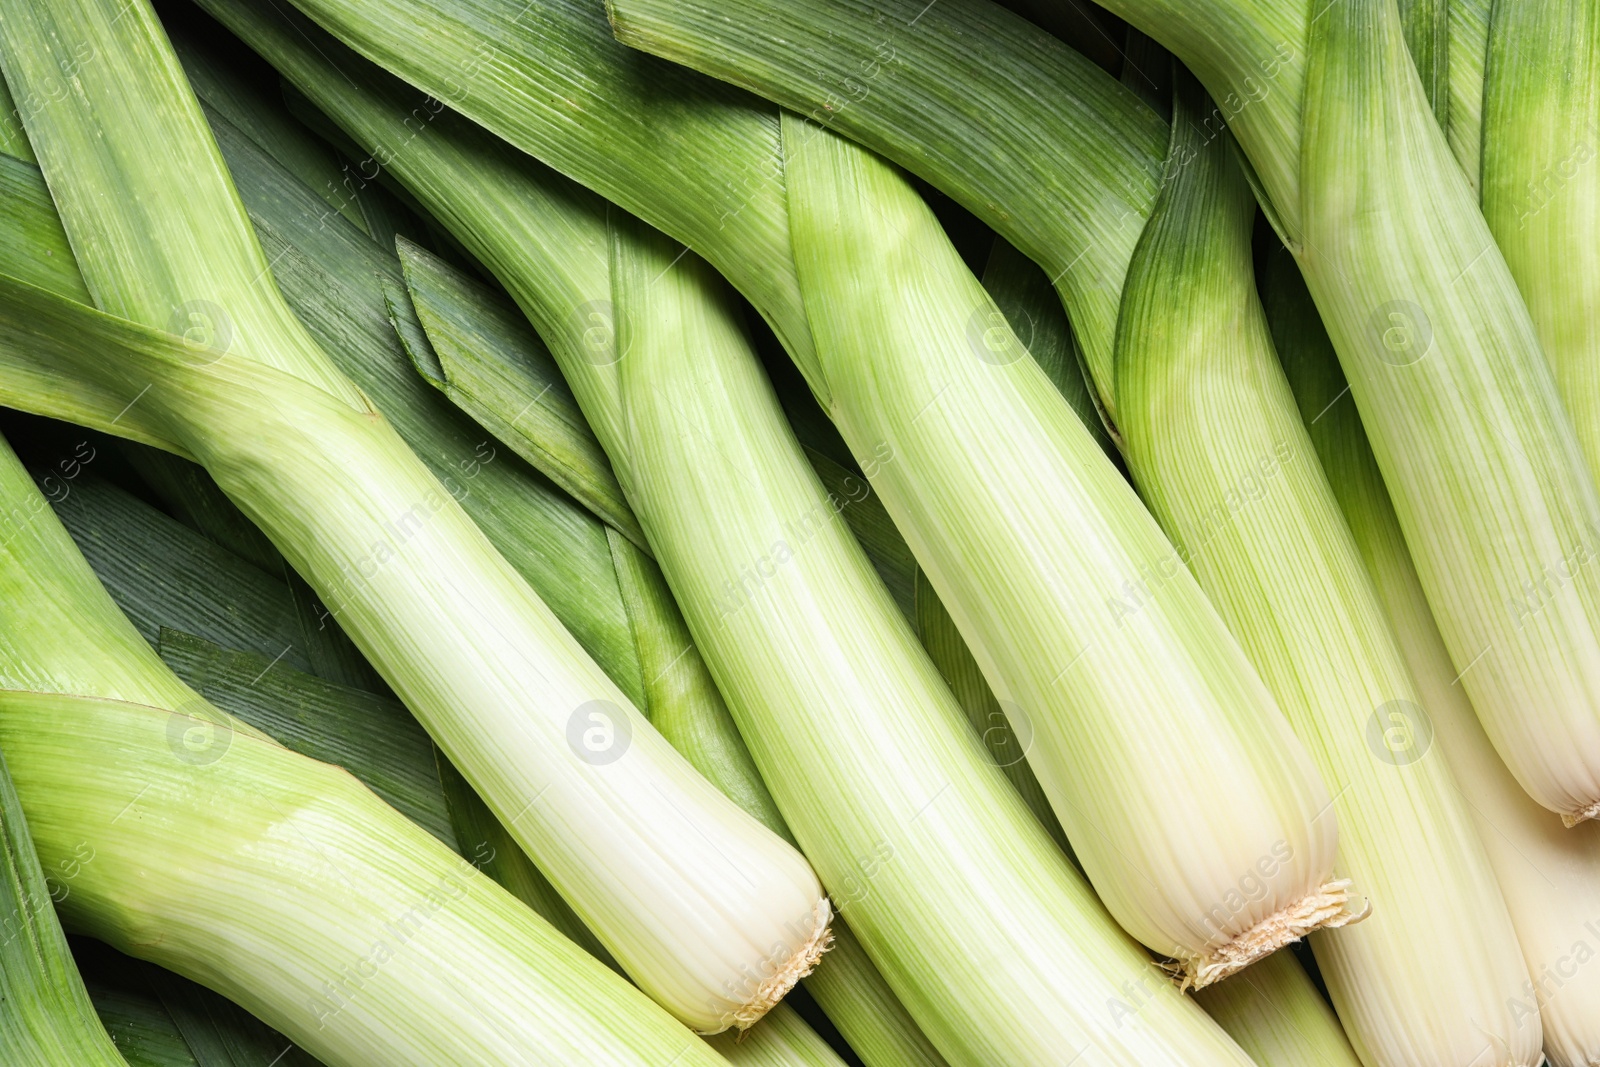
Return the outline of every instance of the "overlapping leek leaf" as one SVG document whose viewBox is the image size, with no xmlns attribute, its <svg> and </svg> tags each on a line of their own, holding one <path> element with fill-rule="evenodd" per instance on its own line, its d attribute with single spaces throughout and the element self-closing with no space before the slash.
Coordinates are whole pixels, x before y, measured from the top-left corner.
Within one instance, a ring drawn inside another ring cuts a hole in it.
<svg viewBox="0 0 1600 1067">
<path fill-rule="evenodd" d="M 620 41 L 756 91 L 793 111 L 883 153 L 957 199 L 1043 268 L 1067 305 L 1101 402 L 1115 420 L 1115 398 L 1108 390 L 1119 299 L 1129 260 L 1159 190 L 1166 128 L 1158 113 L 1091 61 L 1034 25 L 992 3 L 875 2 L 844 0 L 799 5 L 763 2 L 729 5 L 703 0 L 609 0 L 606 7 Z"/>
<path fill-rule="evenodd" d="M 85 974 L 85 982 L 97 1012 L 130 1067 L 199 1067 L 198 1062 L 163 1005 L 145 986 L 122 976 L 111 978 L 91 972 Z M 106 949 L 105 955 L 121 956 Z"/>
<path fill-rule="evenodd" d="M 127 492 L 90 471 L 62 486 L 53 503 L 58 515 L 115 600 L 150 644 L 158 643 L 161 627 L 170 627 L 304 671 L 311 669 L 289 591 L 279 578 L 244 563 L 227 550 L 177 524 Z M 218 571 L 226 572 L 231 596 L 221 602 L 202 583 Z M 41 472 L 42 488 L 50 492 L 49 474 Z M 161 545 L 159 553 L 145 550 L 153 542 Z"/>
<path fill-rule="evenodd" d="M 1527 977 L 1506 906 L 1444 753 L 1416 740 L 1427 713 L 1323 475 L 1278 361 L 1254 284 L 1250 243 L 1256 205 L 1225 136 L 1207 144 L 1201 123 L 1206 101 L 1191 77 L 1182 73 L 1174 128 L 1173 173 L 1130 266 L 1118 339 L 1117 386 L 1128 466 L 1144 498 L 1247 653 L 1333 791 L 1340 831 L 1336 870 L 1372 910 L 1361 924 L 1311 936 L 1321 971 L 1354 1045 L 1369 1062 L 1441 1065 L 1528 1061 L 1538 1050 L 1538 1027 L 1520 1028 L 1508 1004 Z M 1442 974 L 1430 956 L 1438 944 L 1451 945 L 1451 967 Z"/>
<path fill-rule="evenodd" d="M 147 374 L 142 404 L 168 424 L 319 593 L 351 635 L 640 986 L 703 1031 L 751 1023 L 815 962 L 825 941 L 829 908 L 803 857 L 711 788 L 648 724 L 471 522 L 446 489 L 320 350 L 270 285 L 270 270 L 192 96 L 150 10 L 68 2 L 5 11 L 5 73 L 14 90 L 40 88 L 69 57 L 66 41 L 88 41 L 97 59 L 77 69 L 73 94 L 24 120 L 90 287 L 103 309 L 154 326 L 187 331 L 189 351 L 73 369 L 126 387 L 128 373 Z M 585 739 L 604 736 L 600 755 Z"/>
<path fill-rule="evenodd" d="M 644 536 L 632 514 L 601 447 L 590 430 L 560 372 L 520 315 L 477 285 L 441 263 L 433 270 L 434 258 L 401 237 L 398 250 L 416 316 L 426 334 L 432 364 L 412 354 L 420 372 L 479 423 L 604 520 L 648 551 Z M 609 331 L 610 323 L 602 321 L 589 328 Z M 502 347 L 507 338 L 518 343 L 514 351 Z M 433 286 L 449 287 L 435 298 Z M 405 297 L 391 293 L 391 303 Z M 508 420 L 501 412 L 516 412 Z"/>
<path fill-rule="evenodd" d="M 1495 753 L 1459 683 L 1458 673 L 1445 651 L 1358 416 L 1343 394 L 1347 386 L 1303 283 L 1282 255 L 1264 276 L 1266 304 L 1280 356 L 1320 460 L 1416 684 L 1425 716 L 1410 716 L 1404 732 L 1420 755 L 1436 749 L 1448 759 L 1507 903 L 1530 978 L 1503 1003 L 1519 1044 L 1527 1048 L 1542 1025 L 1545 1052 L 1556 1067 L 1582 1067 L 1600 1057 L 1600 975 L 1587 965 L 1598 949 L 1592 902 L 1600 898 L 1600 829 L 1590 824 L 1563 830 L 1559 819 L 1527 797 Z"/>
<path fill-rule="evenodd" d="M 1360 1063 L 1338 1020 L 1291 952 L 1279 952 L 1234 978 L 1197 992 L 1196 999 L 1259 1065 L 1275 1067 L 1356 1067 Z"/>
<path fill-rule="evenodd" d="M 128 1067 L 96 1015 L 54 911 L 54 901 L 70 895 L 72 882 L 84 862 L 93 862 L 96 850 L 86 840 L 65 857 L 53 861 L 48 877 L 40 865 L 26 818 L 4 758 L 0 756 L 0 1059 L 11 1065 L 81 1065 L 85 1067 Z"/>
</svg>

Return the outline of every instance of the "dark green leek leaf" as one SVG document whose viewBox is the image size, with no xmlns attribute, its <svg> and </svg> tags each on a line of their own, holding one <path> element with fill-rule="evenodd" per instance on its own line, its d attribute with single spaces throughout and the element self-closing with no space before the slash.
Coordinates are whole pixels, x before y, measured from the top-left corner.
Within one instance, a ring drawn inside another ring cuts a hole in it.
<svg viewBox="0 0 1600 1067">
<path fill-rule="evenodd" d="M 52 498 L 55 511 L 116 602 L 154 646 L 164 625 L 198 635 L 225 646 L 253 652 L 302 671 L 310 670 L 292 600 L 284 583 L 90 472 L 64 484 Z M 218 598 L 215 589 L 228 589 L 227 598 Z"/>
<path fill-rule="evenodd" d="M 148 966 L 146 974 L 158 997 L 200 1067 L 320 1067 L 317 1061 L 282 1035 L 227 999 L 195 983 L 158 967 Z"/>
<path fill-rule="evenodd" d="M 436 357 L 440 377 L 423 376 L 486 429 L 645 551 L 649 548 L 607 458 L 549 352 L 514 304 L 403 238 L 396 243 L 412 306 Z"/>
<path fill-rule="evenodd" d="M 77 938 L 71 942 L 94 1007 L 130 1067 L 321 1067 L 319 1061 L 220 995 L 155 965 L 125 955 L 97 941 Z"/>
<path fill-rule="evenodd" d="M 454 849 L 456 845 L 427 734 L 404 707 L 394 699 L 332 683 L 268 657 L 230 648 L 168 628 L 161 628 L 158 649 L 164 661 L 183 680 L 213 704 L 258 727 L 288 747 L 319 760 L 345 767 L 387 802 Z"/>
<path fill-rule="evenodd" d="M 120 446 L 122 454 L 159 499 L 169 514 L 191 529 L 269 574 L 279 574 L 285 566 L 281 556 L 266 537 L 221 490 L 203 467 L 160 450 L 135 444 Z"/>
</svg>

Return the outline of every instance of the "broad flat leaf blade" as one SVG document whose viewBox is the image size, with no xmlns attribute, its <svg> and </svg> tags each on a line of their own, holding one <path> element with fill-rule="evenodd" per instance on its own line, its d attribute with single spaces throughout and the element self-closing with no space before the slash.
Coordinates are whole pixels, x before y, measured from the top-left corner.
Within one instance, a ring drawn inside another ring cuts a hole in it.
<svg viewBox="0 0 1600 1067">
<path fill-rule="evenodd" d="M 391 805 L 452 848 L 457 847 L 435 769 L 431 742 L 422 728 L 398 700 L 331 683 L 267 657 L 230 648 L 164 627 L 157 647 L 163 659 L 179 677 L 213 704 L 261 729 L 285 745 L 310 757 L 346 768 Z"/>
<path fill-rule="evenodd" d="M 77 1067 L 125 1067 L 95 1013 L 54 912 L 54 898 L 67 896 L 79 863 L 93 860 L 94 845 L 85 840 L 76 854 L 46 875 L 37 858 L 22 809 L 4 760 L 0 757 L 0 934 L 0 1062 L 10 1064 L 70 1064 Z"/>
<path fill-rule="evenodd" d="M 185 630 L 227 646 L 255 652 L 300 670 L 310 670 L 288 590 L 281 582 L 103 479 L 87 474 L 66 484 L 53 503 L 57 514 L 118 605 L 152 645 L 157 644 L 162 626 Z"/>
<path fill-rule="evenodd" d="M 525 317 L 505 300 L 414 244 L 402 240 L 396 243 L 412 305 L 439 362 L 445 394 L 525 459 L 647 552 L 648 545 L 605 455 L 547 349 L 527 325 Z"/>
</svg>

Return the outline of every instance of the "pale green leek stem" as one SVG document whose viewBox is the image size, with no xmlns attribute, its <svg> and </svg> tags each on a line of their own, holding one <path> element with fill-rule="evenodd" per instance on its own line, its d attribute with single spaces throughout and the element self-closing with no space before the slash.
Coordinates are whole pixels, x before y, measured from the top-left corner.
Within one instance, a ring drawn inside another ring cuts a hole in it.
<svg viewBox="0 0 1600 1067">
<path fill-rule="evenodd" d="M 1530 977 L 1503 1005 L 1519 1035 L 1543 1025 L 1544 1050 L 1556 1067 L 1586 1067 L 1600 1060 L 1600 969 L 1592 965 L 1600 953 L 1600 826 L 1590 824 L 1564 830 L 1559 819 L 1527 796 L 1495 753 L 1457 679 L 1433 619 L 1356 411 L 1339 397 L 1346 384 L 1307 291 L 1286 254 L 1277 253 L 1264 275 L 1267 308 L 1283 363 L 1319 457 L 1426 708 L 1427 716 L 1408 724 L 1419 748 L 1432 743 L 1448 758 L 1506 900 Z"/>
<path fill-rule="evenodd" d="M 1572 580 L 1554 583 L 1532 613 L 1518 608 L 1558 565 L 1600 544 L 1600 497 L 1521 294 L 1431 111 L 1405 41 L 1394 0 L 1206 0 L 1111 0 L 1111 9 L 1160 39 L 1194 70 L 1215 98 L 1247 101 L 1227 117 L 1253 168 L 1269 218 L 1294 253 L 1335 345 L 1447 647 L 1490 738 L 1524 788 L 1549 809 L 1575 819 L 1600 811 L 1600 568 L 1578 568 Z M 1271 85 L 1248 98 L 1245 82 L 1271 71 Z"/>
<path fill-rule="evenodd" d="M 1028 758 L 1086 872 L 1118 922 L 1155 951 L 1178 958 L 1193 982 L 1211 981 L 1274 946 L 1343 915 L 1342 887 L 1329 884 L 1337 832 L 1326 789 L 1266 689 L 1169 542 L 1057 390 L 996 317 L 993 302 L 957 256 L 932 214 L 899 172 L 833 134 L 785 119 L 786 169 L 794 234 L 820 368 L 811 385 L 862 461 L 878 454 L 871 479 L 1000 698 L 1026 717 L 1034 739 Z M 1237 883 L 1276 849 L 1266 891 L 1236 903 Z M 993 349 L 981 340 L 993 328 L 1010 342 Z M 1205 804 L 1173 805 L 1169 797 L 1203 795 Z"/>
<path fill-rule="evenodd" d="M 1209 106 L 1187 72 L 1180 74 L 1171 177 L 1130 266 L 1117 353 L 1123 432 L 1130 469 L 1142 494 L 1239 640 L 1332 789 L 1340 830 L 1336 871 L 1372 911 L 1364 922 L 1311 937 L 1323 976 L 1357 1049 L 1374 1062 L 1443 1066 L 1487 1062 L 1526 1062 L 1538 1052 L 1538 1029 L 1521 1028 L 1507 1004 L 1527 978 L 1513 924 L 1445 755 L 1417 739 L 1426 711 L 1324 477 L 1277 359 L 1254 282 L 1250 251 L 1255 204 L 1225 133 L 1209 138 L 1199 120 Z M 1451 966 L 1442 973 L 1431 955 L 1438 944 L 1451 945 Z"/>
<path fill-rule="evenodd" d="M 1360 1063 L 1335 1015 L 1291 952 L 1279 952 L 1239 975 L 1198 992 L 1195 998 L 1261 1067 L 1357 1067 Z"/>
<path fill-rule="evenodd" d="M 1507 2 L 1496 3 L 1488 30 L 1482 82 L 1481 181 L 1483 215 L 1523 295 L 1590 468 L 1600 478 L 1600 5 L 1590 0 L 1542 0 L 1536 3 Z M 1543 613 L 1546 599 L 1560 596 L 1561 578 L 1553 566 L 1535 574 L 1506 607 L 1521 619 Z M 1579 543 L 1589 557 L 1600 551 L 1600 529 L 1590 528 Z M 1578 569 L 1597 570 L 1579 559 Z"/>
</svg>

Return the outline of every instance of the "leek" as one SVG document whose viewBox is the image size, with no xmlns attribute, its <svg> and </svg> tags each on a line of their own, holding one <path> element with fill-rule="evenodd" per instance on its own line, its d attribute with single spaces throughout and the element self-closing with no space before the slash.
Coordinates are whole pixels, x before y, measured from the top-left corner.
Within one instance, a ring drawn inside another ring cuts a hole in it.
<svg viewBox="0 0 1600 1067">
<path fill-rule="evenodd" d="M 1372 908 L 1363 924 L 1310 938 L 1322 973 L 1354 1046 L 1369 1064 L 1445 1065 L 1534 1062 L 1539 1046 L 1538 1024 L 1522 1025 L 1508 1006 L 1527 976 L 1507 908 L 1445 756 L 1418 741 L 1423 704 L 1322 473 L 1277 359 L 1254 284 L 1250 242 L 1256 206 L 1225 135 L 1209 141 L 1202 123 L 1209 106 L 1190 75 L 1180 73 L 1170 179 L 1130 266 L 1118 339 L 1116 388 L 1129 467 L 1146 501 L 1250 657 L 1327 781 L 1337 790 L 1333 803 L 1341 829 L 1336 870 Z M 1452 946 L 1449 972 L 1439 975 L 1431 955 L 1440 943 Z"/>
<path fill-rule="evenodd" d="M 1118 0 L 1107 7 L 1172 50 L 1194 70 L 1218 104 L 1204 124 L 1212 136 L 1226 124 L 1238 138 L 1269 219 L 1301 263 L 1343 359 L 1447 644 L 1495 746 L 1536 800 L 1575 820 L 1600 807 L 1600 579 L 1586 569 L 1568 583 L 1549 577 L 1600 529 L 1600 497 L 1516 286 L 1453 161 L 1410 55 L 1394 0 L 1268 2 L 1264 0 Z M 1075 254 L 1111 223 L 1058 210 L 1049 187 L 1011 179 L 1036 167 L 1030 141 L 1070 119 L 1071 56 L 1041 62 L 1042 45 L 1021 55 L 1005 14 L 983 0 L 946 0 L 924 16 L 917 0 L 872 5 L 846 0 L 799 6 L 760 0 L 712 8 L 696 0 L 612 0 L 611 13 L 623 40 L 735 80 L 838 127 L 942 185 L 1002 231 L 1032 225 L 1056 246 L 1055 258 Z M 1145 166 L 1149 147 L 1105 134 L 1107 110 L 1082 120 L 1098 159 L 1128 155 L 1104 168 Z M 1109 182 L 1081 195 L 1105 197 L 1105 216 L 1138 229 L 1149 205 Z M 1405 5 L 1427 37 L 1429 70 L 1448 66 L 1437 4 Z M 865 85 L 859 71 L 875 41 L 892 42 L 892 75 Z M 1115 422 L 1115 395 L 1086 341 L 1094 384 Z M 1533 619 L 1514 609 L 1530 585 L 1551 590 Z M 1456 88 L 1441 77 L 1433 87 L 1444 117 Z M 1468 40 L 1472 13 L 1464 13 L 1447 36 Z M 1088 307 L 1063 288 L 1082 333 Z M 993 170 L 936 163 L 946 160 L 996 160 Z M 320 13 L 340 0 L 301 0 Z M 482 120 L 505 133 L 497 113 Z"/>
<path fill-rule="evenodd" d="M 1512 610 L 1600 530 L 1600 497 L 1521 295 L 1428 107 L 1392 0 L 1286 5 L 1233 0 L 1197 5 L 1154 0 L 1119 0 L 1110 7 L 1157 37 L 1193 67 L 1217 98 L 1234 94 L 1286 42 L 1303 42 L 1272 92 L 1229 120 L 1259 179 L 1272 221 L 1294 252 L 1340 356 L 1433 611 L 1464 686 L 1495 747 L 1530 796 L 1571 820 L 1590 818 L 1600 805 L 1600 575 L 1582 568 L 1528 613 Z"/>
<path fill-rule="evenodd" d="M 992 304 L 902 176 L 862 151 L 786 117 L 786 174 L 796 246 L 820 363 L 813 385 L 857 454 L 888 451 L 873 481 L 1001 698 L 1022 707 L 1033 726 L 1032 766 L 1089 877 L 1119 922 L 1149 947 L 1178 959 L 1188 982 L 1203 985 L 1320 926 L 1348 921 L 1343 883 L 1330 878 L 1336 832 L 1325 788 L 1254 671 L 1149 515 L 1039 368 L 1027 358 L 997 364 L 973 357 L 971 324 L 994 312 Z M 1174 810 L 1160 800 L 1171 795 L 1207 796 L 1203 806 Z M 1236 889 L 1242 877 L 1265 879 L 1265 890 L 1244 901 Z M 1132 804 L 1160 807 L 1127 825 Z M 1167 891 L 1151 893 L 1156 876 Z"/>
<path fill-rule="evenodd" d="M 623 436 L 611 450 L 688 620 L 791 827 L 839 896 L 845 917 L 911 1013 L 952 1063 L 1035 1063 L 1082 1055 L 1130 1063 L 1152 1058 L 1232 1063 L 1239 1052 L 1187 1004 L 1108 918 L 996 769 L 856 545 L 836 523 L 803 518 L 830 505 L 789 432 L 709 267 L 636 224 L 613 243 L 619 351 L 616 379 Z M 726 561 L 770 558 L 771 577 L 735 601 L 726 588 Z M 1143 978 L 1145 995 L 1124 1016 L 1107 1008 Z M 943 934 L 959 922 L 970 932 L 958 940 Z M 799 707 L 811 711 L 802 725 L 793 723 Z M 773 638 L 751 643 L 751 627 Z"/>
<path fill-rule="evenodd" d="M 800 854 L 711 788 L 648 724 L 478 531 L 453 499 L 318 348 L 266 281 L 270 271 L 174 58 L 148 7 L 66 3 L 5 9 L 3 57 L 12 91 L 37 90 L 54 74 L 65 41 L 89 41 L 97 59 L 79 69 L 74 92 L 51 107 L 23 115 L 87 281 L 102 307 L 157 326 L 186 330 L 194 355 L 108 364 L 77 361 L 74 371 L 120 388 L 204 464 L 297 569 L 311 580 L 325 603 L 639 986 L 702 1032 L 751 1024 L 815 963 L 827 940 L 828 903 Z M 138 107 L 127 106 L 127 85 L 142 85 Z"/>
<path fill-rule="evenodd" d="M 1453 769 L 1508 906 L 1530 978 L 1503 1003 L 1521 1043 L 1542 1024 L 1545 1051 L 1555 1067 L 1586 1067 L 1600 1059 L 1600 973 L 1588 962 L 1600 952 L 1600 925 L 1594 907 L 1600 896 L 1600 826 L 1563 829 L 1558 818 L 1530 799 L 1498 758 L 1462 689 L 1433 619 L 1356 411 L 1340 398 L 1346 384 L 1303 282 L 1284 253 L 1264 274 L 1266 300 L 1280 356 L 1319 457 L 1419 691 L 1429 734 Z"/>
<path fill-rule="evenodd" d="M 1063 1047 L 1103 1049 L 1116 1060 L 1149 1049 L 1226 1062 L 1238 1054 L 1163 983 L 1152 966 L 1123 939 L 981 752 L 962 715 L 849 535 L 826 518 L 833 508 L 811 472 L 701 261 L 686 256 L 651 292 L 671 319 L 613 339 L 624 358 L 594 352 L 572 310 L 610 301 L 626 334 L 615 269 L 652 278 L 675 257 L 614 219 L 609 239 L 604 205 L 442 115 L 401 154 L 390 140 L 409 108 L 363 98 L 368 80 L 332 79 L 327 61 L 263 18 L 250 21 L 231 6 L 221 13 L 367 145 L 505 279 L 551 344 L 631 498 L 790 827 L 841 895 L 846 918 L 900 998 L 952 1063 L 1046 1062 Z M 761 559 L 791 517 L 807 536 L 775 585 L 763 583 L 730 621 L 729 567 Z M 992 900 L 980 918 L 993 926 L 986 966 L 972 964 L 973 943 L 952 943 L 942 932 L 975 919 L 961 901 Z M 1130 982 L 1150 983 L 1125 1020 L 1100 1008 Z M 666 487 L 692 470 L 716 474 L 718 481 L 684 497 Z M 685 364 L 683 353 L 705 351 L 724 369 L 705 380 Z M 713 326 L 700 342 L 674 340 L 677 317 Z M 895 727 L 863 721 L 853 708 L 881 707 Z M 768 457 L 758 468 L 727 467 L 729 455 Z M 694 411 L 691 435 L 676 429 L 682 411 Z M 769 586 L 789 607 L 766 606 Z M 836 667 L 819 673 L 817 656 Z M 633 437 L 649 425 L 651 442 Z"/>
<path fill-rule="evenodd" d="M 1030 759 L 1084 865 L 1115 914 L 1158 952 L 1176 956 L 1196 980 L 1209 980 L 1278 943 L 1276 911 L 1284 909 L 1284 937 L 1344 916 L 1342 889 L 1329 879 L 1335 830 L 1324 810 L 1327 794 L 1240 652 L 1187 576 L 1177 578 L 1180 620 L 1161 602 L 1140 611 L 1131 628 L 1155 644 L 1129 653 L 1163 661 L 1143 696 L 1162 716 L 1155 731 L 1123 718 L 1127 692 L 1075 683 L 1076 707 L 1055 683 L 1068 665 L 1108 681 L 1128 664 L 1117 656 L 1121 635 L 1087 651 L 1082 636 L 1106 637 L 1116 612 L 1068 602 L 1087 592 L 1096 605 L 1172 552 L 1142 512 L 1128 517 L 1153 537 L 1134 550 L 1108 543 L 1108 576 L 1075 551 L 1061 554 L 1081 584 L 1072 594 L 1033 570 L 1043 555 L 1007 571 L 1029 606 L 1011 604 L 988 613 L 987 620 L 1028 630 L 1030 612 L 1045 613 L 1020 642 L 968 632 L 974 609 L 944 594 L 949 564 L 926 567 L 1000 697 L 1031 708 L 1036 740 Z M 794 163 L 808 134 L 790 122 L 780 130 L 744 99 L 688 82 L 668 110 L 644 103 L 646 78 L 664 74 L 656 65 L 627 57 L 595 32 L 594 16 L 561 4 L 538 5 L 537 15 L 363 5 L 358 12 L 337 0 L 306 0 L 300 5 L 356 43 L 508 136 L 683 239 L 730 275 L 775 327 L 818 395 L 835 405 L 809 336 L 796 336 L 791 294 L 774 294 L 795 251 L 788 238 L 805 227 L 791 216 L 780 245 L 756 236 L 746 215 L 794 212 Z M 1206 929 L 1205 915 L 1277 840 L 1296 857 L 1279 867 L 1270 901 L 1233 912 L 1221 929 Z M 1204 774 L 1206 791 L 1225 781 L 1224 793 L 1180 823 L 1145 809 L 1175 788 L 1175 775 L 1208 759 L 1219 763 Z M 980 290 L 955 328 L 944 331 L 948 359 L 993 367 L 973 351 L 983 330 L 1000 318 Z M 1068 719 L 1079 714 L 1126 759 L 1091 788 L 1084 747 L 1067 744 Z M 1029 554 L 996 508 L 961 500 L 952 524 L 989 518 L 998 526 L 966 544 L 1010 543 L 1020 557 Z M 818 272 L 805 299 L 813 331 L 821 304 L 843 313 L 860 301 L 825 290 L 826 272 Z M 1128 509 L 1138 504 L 1096 448 L 1094 481 Z M 494 39 L 465 84 L 443 74 L 452 56 Z M 399 37 L 438 18 L 442 49 L 402 49 Z M 1168 715 L 1198 707 L 1208 719 L 1192 738 L 1167 729 Z M 870 434 L 850 444 L 864 465 L 883 444 L 905 455 L 889 434 Z M 994 407 L 967 416 L 984 425 L 1019 425 L 1017 411 Z M 634 144 L 638 123 L 657 117 L 679 133 Z M 728 175 L 730 195 L 705 201 L 697 195 L 713 172 Z M 543 101 L 560 98 L 585 111 L 589 120 L 576 126 Z M 840 265 L 852 252 L 819 231 L 815 236 Z M 1077 421 L 1061 399 L 1050 393 L 1051 419 Z M 1059 511 L 1043 517 L 1052 537 L 1071 539 L 1064 531 Z M 857 337 L 877 331 L 872 322 L 853 321 L 839 329 Z M 996 591 L 993 581 L 968 585 L 968 592 L 986 601 Z M 875 201 L 863 211 L 875 220 L 901 209 Z M 788 202 L 769 169 L 782 159 Z M 965 429 L 945 439 L 953 449 L 972 437 Z M 1102 525 L 1099 535 L 1114 539 L 1126 531 Z M 597 434 L 607 440 L 603 419 L 590 415 Z M 891 195 L 888 185 L 863 191 L 872 197 Z M 943 383 L 923 381 L 924 401 Z M 1066 499 L 1094 510 L 1074 488 Z M 924 463 L 883 464 L 888 473 Z M 1017 467 L 1008 465 L 1001 481 L 1015 482 Z M 1152 744 L 1171 749 L 1153 757 L 1143 750 Z M 247 5 L 231 0 L 215 7 L 237 11 Z M 732 188 L 737 176 L 749 176 L 749 188 Z M 898 526 L 907 525 L 884 491 Z M 973 403 L 952 389 L 946 399 Z M 972 487 L 1000 489 L 975 477 Z M 991 668 L 1003 657 L 1006 677 Z M 509 91 L 485 94 L 491 82 Z M 950 470 L 944 461 L 923 474 Z M 746 170 L 751 155 L 766 162 Z"/>
<path fill-rule="evenodd" d="M 511 1064 L 717 1062 L 681 1025 L 343 772 L 283 749 L 255 728 L 213 707 L 177 680 L 115 607 L 10 450 L 0 448 L 0 493 L 8 517 L 0 567 L 8 607 L 0 668 L 0 737 L 45 866 L 70 863 L 82 841 L 93 847 L 93 860 L 81 864 L 60 907 L 65 924 L 199 981 L 235 1001 L 334 1067 L 484 1060 Z M 105 319 L 179 358 L 182 342 Z M 97 351 L 132 358 L 112 341 Z"/>
</svg>

